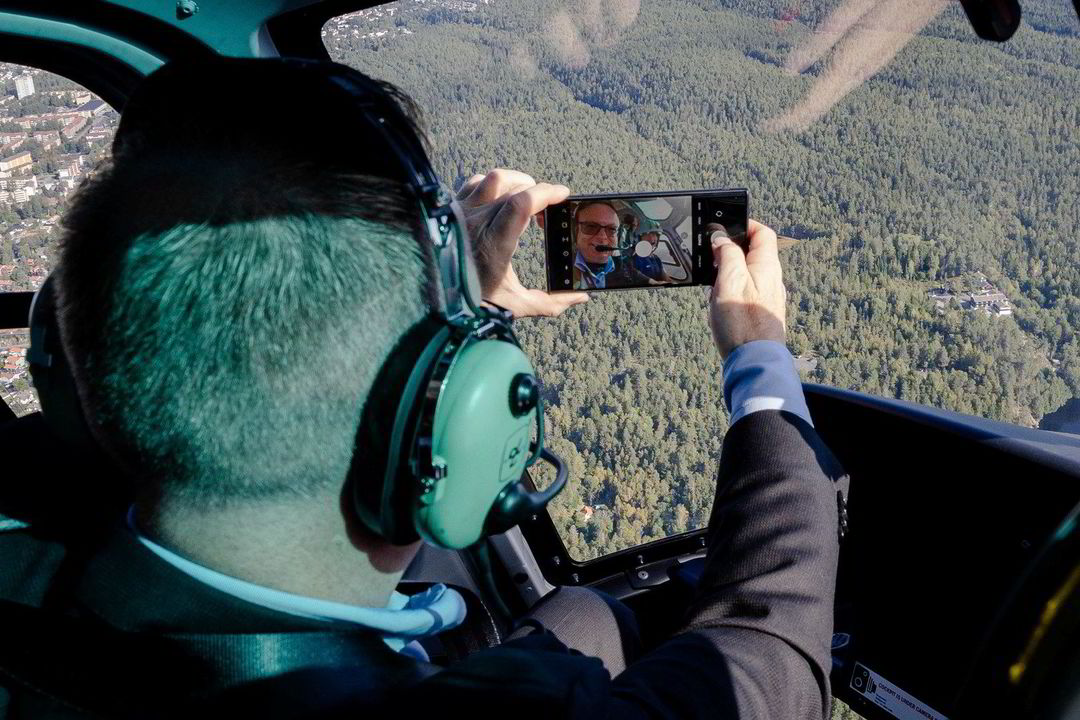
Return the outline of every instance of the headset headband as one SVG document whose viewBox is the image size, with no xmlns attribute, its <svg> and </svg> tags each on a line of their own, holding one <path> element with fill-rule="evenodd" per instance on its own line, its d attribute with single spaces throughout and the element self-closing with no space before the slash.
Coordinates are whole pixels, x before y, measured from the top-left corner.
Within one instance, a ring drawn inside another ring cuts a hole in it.
<svg viewBox="0 0 1080 720">
<path fill-rule="evenodd" d="M 385 101 L 385 92 L 368 78 L 346 67 L 306 61 L 289 61 L 300 67 L 313 67 L 324 73 L 332 83 L 350 95 L 359 113 L 395 156 L 409 183 L 417 193 L 430 240 L 435 251 L 439 275 L 441 306 L 439 310 L 449 320 L 477 314 L 480 284 L 470 260 L 471 249 L 460 208 L 452 196 L 440 182 L 426 157 L 423 146 L 418 137 L 408 130 L 409 124 L 400 109 L 394 103 Z"/>
</svg>

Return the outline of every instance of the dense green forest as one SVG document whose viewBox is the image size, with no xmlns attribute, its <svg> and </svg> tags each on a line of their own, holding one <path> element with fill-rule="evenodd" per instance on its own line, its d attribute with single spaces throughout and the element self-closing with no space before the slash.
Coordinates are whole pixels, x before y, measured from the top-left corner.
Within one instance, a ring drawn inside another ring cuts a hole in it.
<svg viewBox="0 0 1080 720">
<path fill-rule="evenodd" d="M 576 193 L 743 186 L 750 188 L 752 214 L 797 241 L 782 252 L 789 302 L 790 347 L 807 361 L 804 379 L 1032 426 L 1080 390 L 1080 137 L 1080 25 L 1066 2 L 1025 2 L 1025 22 L 1011 42 L 1001 45 L 979 41 L 953 2 L 882 69 L 805 129 L 768 132 L 765 121 L 792 107 L 828 67 L 821 61 L 799 75 L 784 70 L 784 61 L 838 3 L 695 1 L 624 3 L 559 3 L 501 0 L 487 4 L 396 3 L 393 13 L 372 10 L 324 37 L 334 58 L 400 85 L 423 107 L 438 169 L 448 183 L 497 166 L 520 168 L 540 180 L 566 183 Z M 602 293 L 558 319 L 518 323 L 547 391 L 551 445 L 571 463 L 571 480 L 553 513 L 574 557 L 590 558 L 705 524 L 727 415 L 721 397 L 722 366 L 707 331 L 701 288 Z M 999 318 L 952 304 L 938 309 L 926 291 L 967 273 L 981 273 L 1008 297 L 1015 314 Z M 542 237 L 532 230 L 519 256 L 525 278 L 541 284 Z"/>
</svg>

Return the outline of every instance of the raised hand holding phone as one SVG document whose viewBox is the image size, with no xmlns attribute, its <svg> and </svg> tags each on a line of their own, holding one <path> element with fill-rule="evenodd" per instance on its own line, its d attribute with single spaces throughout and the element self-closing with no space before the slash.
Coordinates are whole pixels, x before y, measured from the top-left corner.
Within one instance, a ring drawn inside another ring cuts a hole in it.
<svg viewBox="0 0 1080 720">
<path fill-rule="evenodd" d="M 511 263 L 518 246 L 518 242 L 534 215 L 543 212 L 550 204 L 560 202 L 570 194 L 565 186 L 536 182 L 532 177 L 519 171 L 496 169 L 484 175 L 473 175 L 461 188 L 457 197 L 463 211 L 479 273 L 484 300 L 501 306 L 513 312 L 516 317 L 539 316 L 557 316 L 570 307 L 588 300 L 586 293 L 550 294 L 538 289 L 525 288 Z"/>
<path fill-rule="evenodd" d="M 738 346 L 757 340 L 773 340 L 784 344 L 786 337 L 786 296 L 778 253 L 777 237 L 774 230 L 751 219 L 745 241 L 741 246 L 719 228 L 713 228 L 710 234 L 710 242 L 718 270 L 710 298 L 710 325 L 717 348 L 724 359 Z"/>
</svg>

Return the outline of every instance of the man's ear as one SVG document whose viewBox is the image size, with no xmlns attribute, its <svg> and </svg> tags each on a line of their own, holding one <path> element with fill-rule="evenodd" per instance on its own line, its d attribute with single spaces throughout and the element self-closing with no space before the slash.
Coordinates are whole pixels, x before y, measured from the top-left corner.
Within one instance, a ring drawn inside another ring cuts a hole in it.
<svg viewBox="0 0 1080 720">
<path fill-rule="evenodd" d="M 349 478 L 343 485 L 342 491 L 339 495 L 339 507 L 348 540 L 357 551 L 366 555 L 373 568 L 380 573 L 391 574 L 403 572 L 419 550 L 422 540 L 418 540 L 407 545 L 393 545 L 366 527 L 357 514 L 353 504 L 352 488 L 350 484 L 353 480 Z"/>
</svg>

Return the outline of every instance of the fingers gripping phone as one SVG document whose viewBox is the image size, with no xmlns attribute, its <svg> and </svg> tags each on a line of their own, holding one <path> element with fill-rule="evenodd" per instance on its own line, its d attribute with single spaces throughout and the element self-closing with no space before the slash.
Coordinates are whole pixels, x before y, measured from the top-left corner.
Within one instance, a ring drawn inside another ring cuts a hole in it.
<svg viewBox="0 0 1080 720">
<path fill-rule="evenodd" d="M 713 285 L 716 275 L 711 245 L 712 233 L 721 231 L 738 243 L 744 245 L 748 226 L 748 192 L 743 189 L 574 196 L 546 209 L 544 221 L 548 291 L 600 290 L 699 285 Z"/>
</svg>

